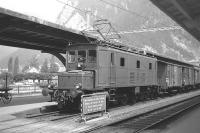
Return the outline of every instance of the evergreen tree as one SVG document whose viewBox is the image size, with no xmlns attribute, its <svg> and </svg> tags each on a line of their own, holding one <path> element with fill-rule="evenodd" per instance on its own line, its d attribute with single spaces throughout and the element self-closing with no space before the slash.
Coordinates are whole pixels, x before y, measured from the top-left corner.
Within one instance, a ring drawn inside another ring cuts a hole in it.
<svg viewBox="0 0 200 133">
<path fill-rule="evenodd" d="M 36 67 L 34 68 L 39 69 L 39 64 L 37 55 L 34 55 L 30 61 L 30 65 L 28 66 L 32 67 Z"/>
<path fill-rule="evenodd" d="M 18 57 L 15 58 L 14 67 L 13 74 L 14 76 L 18 74 L 19 72 L 19 61 Z"/>
<path fill-rule="evenodd" d="M 25 65 L 22 70 L 22 73 L 24 73 L 29 69 L 29 65 Z"/>
<path fill-rule="evenodd" d="M 58 72 L 59 68 L 60 67 L 56 64 L 55 57 L 56 56 L 52 56 L 50 60 L 50 65 L 49 72 Z"/>
<path fill-rule="evenodd" d="M 8 63 L 8 72 L 11 73 L 13 72 L 13 59 L 14 58 L 10 57 Z"/>
<path fill-rule="evenodd" d="M 48 61 L 49 60 L 45 59 L 40 71 L 43 73 L 48 73 L 49 72 L 48 67 Z"/>
</svg>

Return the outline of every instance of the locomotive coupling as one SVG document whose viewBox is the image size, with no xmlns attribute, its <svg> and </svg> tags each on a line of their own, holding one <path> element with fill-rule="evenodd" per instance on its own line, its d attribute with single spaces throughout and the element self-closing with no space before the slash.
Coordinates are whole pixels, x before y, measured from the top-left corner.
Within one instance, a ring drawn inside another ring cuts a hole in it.
<svg viewBox="0 0 200 133">
<path fill-rule="evenodd" d="M 43 88 L 42 90 L 42 94 L 43 96 L 47 96 L 53 93 L 53 90 L 51 90 L 47 88 Z"/>
</svg>

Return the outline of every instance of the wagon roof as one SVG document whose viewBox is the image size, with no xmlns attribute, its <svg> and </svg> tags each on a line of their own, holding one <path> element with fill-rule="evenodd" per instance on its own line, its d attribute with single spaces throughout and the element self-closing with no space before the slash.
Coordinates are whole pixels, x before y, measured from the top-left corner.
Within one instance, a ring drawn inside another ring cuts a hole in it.
<svg viewBox="0 0 200 133">
<path fill-rule="evenodd" d="M 159 60 L 157 61 L 162 61 L 167 62 L 172 64 L 181 65 L 189 67 L 194 67 L 195 65 L 182 61 L 178 60 L 168 57 L 160 55 L 155 55 L 157 54 L 153 55 Z"/>
</svg>

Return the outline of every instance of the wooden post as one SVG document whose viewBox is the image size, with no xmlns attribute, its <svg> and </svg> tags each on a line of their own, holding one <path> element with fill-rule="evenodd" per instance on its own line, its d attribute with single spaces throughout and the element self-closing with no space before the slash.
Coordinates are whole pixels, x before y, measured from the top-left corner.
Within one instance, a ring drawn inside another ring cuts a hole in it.
<svg viewBox="0 0 200 133">
<path fill-rule="evenodd" d="M 19 85 L 17 86 L 18 88 L 18 95 L 19 93 Z"/>
<path fill-rule="evenodd" d="M 6 80 L 5 78 L 6 82 L 5 84 L 6 84 L 5 86 L 7 90 L 7 73 L 6 74 Z"/>
</svg>

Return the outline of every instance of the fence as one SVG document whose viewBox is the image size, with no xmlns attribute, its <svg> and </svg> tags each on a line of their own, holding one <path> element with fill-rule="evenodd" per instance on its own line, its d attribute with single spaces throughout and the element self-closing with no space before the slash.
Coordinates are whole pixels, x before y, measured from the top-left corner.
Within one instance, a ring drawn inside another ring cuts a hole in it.
<svg viewBox="0 0 200 133">
<path fill-rule="evenodd" d="M 26 95 L 27 94 L 28 95 L 35 94 L 39 93 L 38 94 L 40 93 L 41 95 L 42 89 L 40 86 L 36 85 L 10 85 L 9 87 L 13 89 L 10 91 L 8 91 L 14 95 Z"/>
</svg>

